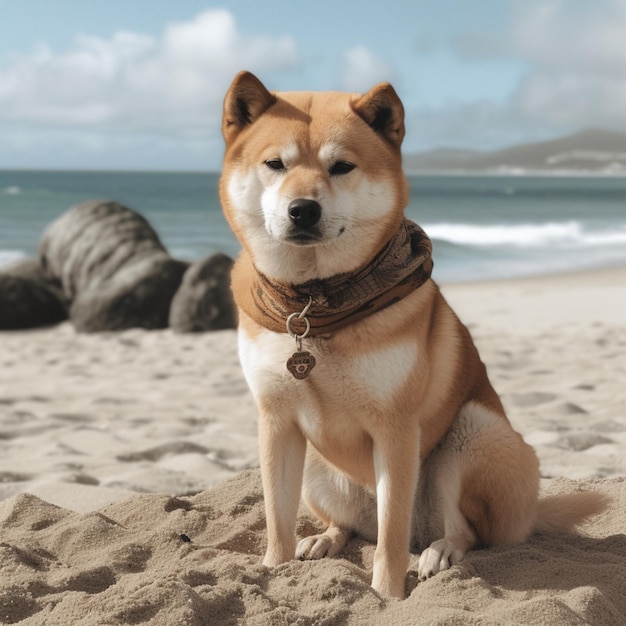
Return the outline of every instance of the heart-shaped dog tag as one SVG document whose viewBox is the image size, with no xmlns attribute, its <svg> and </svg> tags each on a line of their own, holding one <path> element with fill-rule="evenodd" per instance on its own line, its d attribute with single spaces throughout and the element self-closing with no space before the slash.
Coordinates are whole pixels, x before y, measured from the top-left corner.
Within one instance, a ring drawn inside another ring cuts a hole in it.
<svg viewBox="0 0 626 626">
<path fill-rule="evenodd" d="M 286 366 L 290 373 L 297 379 L 302 379 L 306 378 L 315 366 L 316 362 L 315 358 L 309 351 L 297 351 L 287 361 Z"/>
</svg>

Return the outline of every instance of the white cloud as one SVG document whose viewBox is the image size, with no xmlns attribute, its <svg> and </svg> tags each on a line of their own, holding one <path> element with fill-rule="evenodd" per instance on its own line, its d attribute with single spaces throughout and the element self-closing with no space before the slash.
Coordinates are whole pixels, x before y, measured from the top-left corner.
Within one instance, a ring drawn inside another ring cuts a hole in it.
<svg viewBox="0 0 626 626">
<path fill-rule="evenodd" d="M 350 92 L 365 92 L 379 82 L 393 80 L 393 72 L 390 66 L 363 46 L 358 46 L 349 50 L 344 54 L 341 87 L 344 90 Z"/>
<path fill-rule="evenodd" d="M 623 79 L 626 73 L 626 2 L 622 0 L 602 0 L 591 3 L 569 2 L 562 0 L 545 1 L 518 7 L 518 18 L 512 33 L 512 44 L 516 53 L 531 64 L 531 69 L 521 82 L 514 96 L 514 101 L 522 113 L 532 119 L 549 123 L 558 128 L 568 129 L 589 126 L 598 126 L 626 130 L 626 86 Z"/>
<path fill-rule="evenodd" d="M 188 135 L 204 134 L 219 128 L 222 99 L 230 81 L 238 70 L 245 69 L 260 72 L 276 69 L 291 69 L 299 63 L 295 43 L 290 37 L 277 38 L 243 35 L 228 10 L 207 10 L 188 22 L 169 24 L 160 38 L 129 32 L 119 32 L 109 39 L 81 35 L 76 37 L 69 49 L 58 53 L 43 44 L 30 54 L 4 59 L 0 67 L 0 121 L 52 127 L 100 129 L 109 132 L 154 132 Z"/>
<path fill-rule="evenodd" d="M 587 127 L 603 127 L 626 131 L 626 86 L 623 82 L 600 76 L 581 77 L 569 74 L 558 75 L 548 72 L 534 72 L 523 80 L 515 96 L 516 105 L 521 113 L 531 119 L 546 122 L 557 128 L 569 129 Z"/>
<path fill-rule="evenodd" d="M 517 4 L 511 36 L 512 47 L 517 53 L 537 66 L 546 70 L 573 71 L 584 74 L 599 73 L 603 75 L 623 75 L 626 67 L 626 2 L 622 0 L 596 0 L 592 2 L 576 0 L 542 0 Z"/>
<path fill-rule="evenodd" d="M 508 115 L 538 128 L 551 129 L 553 135 L 587 127 L 601 127 L 626 131 L 626 0 L 518 0 L 515 5 L 510 26 L 507 32 L 500 34 L 468 35 L 457 42 L 457 51 L 466 58 L 482 62 L 488 60 L 513 59 L 525 64 L 527 69 L 505 106 Z"/>
<path fill-rule="evenodd" d="M 438 147 L 447 147 L 489 150 L 531 141 L 538 141 L 554 135 L 554 129 L 550 124 L 530 119 L 519 112 L 517 108 L 506 104 L 495 103 L 486 99 L 474 102 L 435 108 L 420 108 L 407 111 L 407 133 L 404 144 L 405 153 L 417 152 Z"/>
<path fill-rule="evenodd" d="M 79 35 L 63 51 L 41 44 L 28 54 L 0 57 L 0 163 L 28 165 L 30 159 L 47 154 L 47 162 L 57 164 L 55 155 L 69 159 L 63 166 L 119 163 L 137 167 L 183 162 L 194 168 L 194 157 L 203 156 L 196 166 L 218 167 L 223 147 L 219 132 L 222 98 L 235 73 L 243 68 L 255 71 L 272 87 L 282 84 L 278 73 L 302 68 L 301 74 L 290 75 L 285 85 L 315 88 L 309 79 L 321 65 L 320 58 L 308 56 L 308 68 L 302 65 L 294 38 L 242 33 L 230 10 L 205 10 L 189 21 L 168 24 L 158 37 L 135 32 L 118 32 L 107 38 Z M 458 57 L 444 67 L 455 71 L 425 74 L 413 66 L 393 58 L 393 66 L 375 52 L 374 45 L 353 47 L 345 52 L 337 69 L 324 69 L 342 90 L 364 92 L 380 81 L 389 80 L 406 96 L 407 122 L 407 151 L 444 144 L 491 148 L 526 140 L 540 139 L 595 125 L 626 131 L 626 0 L 516 0 L 508 28 L 483 32 L 467 32 L 456 40 Z M 458 93 L 475 75 L 477 87 L 502 79 L 510 66 L 506 90 L 468 90 L 478 95 L 438 101 L 432 109 L 412 104 L 422 102 L 430 80 L 446 83 L 449 94 Z M 494 72 L 461 72 L 472 63 L 482 63 Z M 422 49 L 431 49 L 435 44 L 428 38 L 421 40 Z M 439 58 L 448 53 L 438 44 Z M 522 75 L 515 89 L 508 86 Z M 502 95 L 511 88 L 510 98 Z"/>
</svg>

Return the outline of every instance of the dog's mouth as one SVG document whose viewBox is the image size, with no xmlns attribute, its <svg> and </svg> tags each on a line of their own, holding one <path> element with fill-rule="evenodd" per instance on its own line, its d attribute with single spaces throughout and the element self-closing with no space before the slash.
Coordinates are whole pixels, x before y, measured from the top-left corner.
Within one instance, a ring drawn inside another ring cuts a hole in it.
<svg viewBox="0 0 626 626">
<path fill-rule="evenodd" d="M 321 232 L 321 230 L 317 228 L 301 229 L 295 228 L 285 236 L 284 240 L 288 243 L 297 246 L 309 246 L 322 245 L 329 242 L 334 239 L 341 237 L 346 230 L 346 226 L 341 226 L 334 236 L 329 237 Z"/>
<path fill-rule="evenodd" d="M 323 242 L 323 237 L 321 233 L 318 229 L 312 230 L 305 230 L 295 229 L 287 235 L 286 240 L 289 243 L 298 246 L 309 246 L 318 245 Z"/>
</svg>

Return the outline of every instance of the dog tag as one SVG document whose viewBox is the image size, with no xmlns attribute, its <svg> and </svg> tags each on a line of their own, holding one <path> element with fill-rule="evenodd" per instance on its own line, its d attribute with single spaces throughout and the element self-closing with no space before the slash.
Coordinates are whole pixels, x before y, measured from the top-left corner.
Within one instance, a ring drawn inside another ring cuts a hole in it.
<svg viewBox="0 0 626 626">
<path fill-rule="evenodd" d="M 309 351 L 297 351 L 287 361 L 286 366 L 290 373 L 297 379 L 302 379 L 306 378 L 315 366 L 316 362 L 315 358 Z"/>
</svg>

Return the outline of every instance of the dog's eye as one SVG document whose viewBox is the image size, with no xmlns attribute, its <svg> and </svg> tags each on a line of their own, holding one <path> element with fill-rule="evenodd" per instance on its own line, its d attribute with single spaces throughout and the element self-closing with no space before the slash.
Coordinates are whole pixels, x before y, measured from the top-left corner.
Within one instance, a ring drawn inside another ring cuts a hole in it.
<svg viewBox="0 0 626 626">
<path fill-rule="evenodd" d="M 270 159 L 266 161 L 265 160 L 265 165 L 269 168 L 276 171 L 281 171 L 285 169 L 284 163 L 279 159 Z"/>
<path fill-rule="evenodd" d="M 338 161 L 332 165 L 329 171 L 331 176 L 343 175 L 347 174 L 353 170 L 357 167 L 352 163 L 345 161 Z"/>
</svg>

